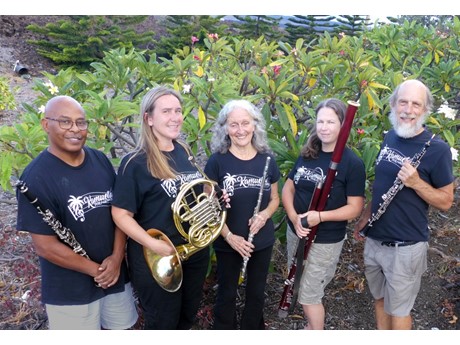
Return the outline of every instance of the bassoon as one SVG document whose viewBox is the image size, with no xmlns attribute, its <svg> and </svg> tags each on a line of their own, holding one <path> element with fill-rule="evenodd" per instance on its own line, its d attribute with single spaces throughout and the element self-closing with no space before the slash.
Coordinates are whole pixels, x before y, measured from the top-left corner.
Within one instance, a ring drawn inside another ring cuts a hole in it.
<svg viewBox="0 0 460 345">
<path fill-rule="evenodd" d="M 336 145 L 334 149 L 326 176 L 323 184 L 317 184 L 310 203 L 309 210 L 314 210 L 320 212 L 324 210 L 327 202 L 332 185 L 336 175 L 338 166 L 341 160 L 346 145 L 356 112 L 360 103 L 353 101 L 348 101 L 348 105 L 344 121 L 339 133 Z M 288 276 L 284 283 L 284 290 L 279 304 L 278 317 L 286 317 L 294 306 L 297 298 L 298 288 L 303 269 L 303 262 L 307 259 L 310 247 L 316 236 L 318 225 L 310 228 L 310 233 L 304 238 L 300 239 L 297 246 L 296 255 L 293 259 L 290 268 Z M 308 227 L 305 217 L 302 221 L 302 226 Z M 297 266 L 301 266 L 301 270 L 297 272 Z"/>
</svg>

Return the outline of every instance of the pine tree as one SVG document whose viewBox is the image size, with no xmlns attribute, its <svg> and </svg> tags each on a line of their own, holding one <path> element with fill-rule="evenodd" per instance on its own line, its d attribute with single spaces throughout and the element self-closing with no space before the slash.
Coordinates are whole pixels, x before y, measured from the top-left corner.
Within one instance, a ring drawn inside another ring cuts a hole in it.
<svg viewBox="0 0 460 345">
<path fill-rule="evenodd" d="M 370 20 L 369 16 L 353 15 L 339 15 L 336 19 L 339 25 L 335 27 L 334 31 L 337 33 L 343 33 L 349 36 L 357 36 L 361 34 L 369 24 Z"/>
<path fill-rule="evenodd" d="M 78 68 L 87 68 L 90 63 L 104 58 L 104 52 L 116 48 L 130 48 L 137 47 L 151 41 L 154 33 L 151 30 L 140 33 L 135 32 L 135 27 L 147 19 L 147 16 L 69 16 L 68 19 L 63 19 L 41 26 L 34 24 L 27 26 L 27 29 L 36 33 L 42 34 L 45 38 L 37 40 L 29 40 L 28 42 L 38 46 L 37 52 L 41 55 L 50 59 L 62 67 L 74 66 Z"/>
<path fill-rule="evenodd" d="M 223 16 L 215 16 L 205 15 L 201 16 L 197 15 L 173 15 L 165 17 L 164 22 L 167 34 L 158 41 L 155 51 L 158 56 L 169 58 L 175 53 L 176 49 L 183 49 L 184 46 L 191 46 L 191 37 L 194 36 L 199 40 L 194 45 L 196 48 L 202 46 L 204 38 L 206 38 L 208 34 L 213 34 L 215 33 L 222 37 L 226 29 L 226 25 L 220 23 L 220 21 Z"/>
<path fill-rule="evenodd" d="M 237 34 L 243 38 L 248 39 L 258 39 L 262 34 L 267 41 L 272 41 L 280 39 L 283 35 L 280 29 L 280 21 L 281 17 L 268 16 L 264 15 L 246 16 L 235 15 L 234 17 L 239 21 L 234 24 L 234 27 Z"/>
<path fill-rule="evenodd" d="M 334 16 L 324 15 L 309 15 L 305 16 L 301 15 L 295 15 L 290 17 L 286 25 L 286 29 L 287 35 L 286 40 L 292 44 L 294 44 L 300 38 L 304 39 L 307 42 L 311 42 L 316 39 L 320 35 L 326 31 L 331 31 L 337 25 L 332 21 L 336 18 Z"/>
</svg>

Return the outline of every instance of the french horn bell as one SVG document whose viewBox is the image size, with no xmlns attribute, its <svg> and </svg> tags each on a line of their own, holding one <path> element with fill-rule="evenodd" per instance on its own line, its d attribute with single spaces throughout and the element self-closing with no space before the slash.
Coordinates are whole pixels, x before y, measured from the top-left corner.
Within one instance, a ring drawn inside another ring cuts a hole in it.
<svg viewBox="0 0 460 345">
<path fill-rule="evenodd" d="M 183 275 L 181 262 L 186 260 L 195 253 L 209 246 L 219 235 L 225 223 L 227 212 L 216 196 L 219 194 L 217 184 L 210 180 L 202 178 L 194 180 L 182 185 L 178 194 L 175 200 L 171 206 L 173 213 L 174 222 L 178 231 L 187 242 L 187 243 L 175 247 L 176 252 L 172 255 L 166 256 L 162 256 L 144 247 L 144 256 L 153 277 L 162 288 L 170 292 L 175 292 L 181 287 Z M 168 242 L 173 248 L 174 246 L 168 237 L 162 231 L 155 229 L 149 229 L 147 232 L 151 237 Z M 199 194 L 195 191 L 201 187 L 209 186 L 210 193 L 203 192 Z"/>
</svg>

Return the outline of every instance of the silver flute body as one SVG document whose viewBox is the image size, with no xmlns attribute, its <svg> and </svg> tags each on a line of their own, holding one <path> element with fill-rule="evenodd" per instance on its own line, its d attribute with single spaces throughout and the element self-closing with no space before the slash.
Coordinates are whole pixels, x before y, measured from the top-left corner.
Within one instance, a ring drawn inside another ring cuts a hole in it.
<svg viewBox="0 0 460 345">
<path fill-rule="evenodd" d="M 271 159 L 270 156 L 267 156 L 265 165 L 262 178 L 261 179 L 260 189 L 259 191 L 257 203 L 254 209 L 253 215 L 253 219 L 259 212 L 262 200 L 263 192 L 264 187 L 266 178 L 268 172 L 269 164 Z M 249 257 L 244 257 L 243 262 L 243 263 L 240 275 L 241 278 L 244 279 L 246 271 L 247 264 L 249 260 Z M 254 234 L 250 232 L 248 236 L 248 242 L 252 243 L 254 238 Z"/>
</svg>

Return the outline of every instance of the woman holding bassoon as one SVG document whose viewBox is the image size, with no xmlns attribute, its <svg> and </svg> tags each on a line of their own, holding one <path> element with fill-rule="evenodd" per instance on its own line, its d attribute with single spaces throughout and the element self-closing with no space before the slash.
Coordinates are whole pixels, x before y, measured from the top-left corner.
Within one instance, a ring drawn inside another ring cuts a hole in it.
<svg viewBox="0 0 460 345">
<path fill-rule="evenodd" d="M 288 177 L 282 190 L 282 202 L 288 217 L 287 244 L 289 263 L 295 253 L 299 239 L 308 235 L 311 228 L 317 226 L 316 235 L 309 249 L 303 272 L 297 272 L 301 277 L 298 300 L 302 306 L 307 322 L 305 329 L 318 330 L 324 329 L 325 312 L 322 300 L 326 286 L 333 279 L 346 234 L 347 221 L 351 220 L 359 216 L 364 206 L 365 176 L 365 168 L 361 159 L 350 149 L 345 147 L 323 211 L 308 208 L 318 182 L 323 182 L 324 176 L 322 172 L 326 172 L 329 167 L 347 111 L 346 105 L 338 99 L 332 98 L 323 101 L 316 107 L 316 121 L 309 138 Z M 306 227 L 302 226 L 302 219 L 306 222 Z"/>
<path fill-rule="evenodd" d="M 279 205 L 279 200 L 277 182 L 281 176 L 267 142 L 264 119 L 260 111 L 250 102 L 243 100 L 234 100 L 227 103 L 220 112 L 213 131 L 211 146 L 213 153 L 210 157 L 205 168 L 205 173 L 209 178 L 218 182 L 219 186 L 227 191 L 231 200 L 226 222 L 219 238 L 213 243 L 216 254 L 218 288 L 214 313 L 214 329 L 238 329 L 237 320 L 236 299 L 244 258 L 248 258 L 245 294 L 245 305 L 240 324 L 240 329 L 264 329 L 263 309 L 264 305 L 264 293 L 273 245 L 275 241 L 274 226 L 271 217 Z M 248 239 L 251 233 L 253 240 Z"/>
</svg>

